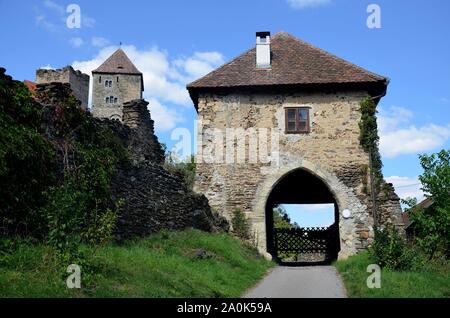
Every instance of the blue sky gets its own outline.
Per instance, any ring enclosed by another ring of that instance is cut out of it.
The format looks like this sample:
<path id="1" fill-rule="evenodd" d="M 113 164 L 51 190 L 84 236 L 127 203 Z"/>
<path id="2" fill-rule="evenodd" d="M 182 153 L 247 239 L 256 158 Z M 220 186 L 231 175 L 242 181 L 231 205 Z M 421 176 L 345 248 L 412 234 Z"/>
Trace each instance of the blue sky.
<path id="1" fill-rule="evenodd" d="M 1 40 L 0 63 L 15 79 L 34 79 L 35 70 L 41 66 L 60 67 L 70 64 L 88 73 L 115 50 L 120 42 L 145 77 L 145 98 L 150 101 L 150 109 L 156 122 L 157 133 L 161 141 L 173 146 L 170 136 L 174 127 L 185 127 L 192 130 L 196 113 L 184 87 L 186 83 L 197 78 L 221 64 L 233 58 L 254 45 L 256 31 L 286 31 L 312 44 L 361 66 L 391 79 L 387 96 L 381 101 L 379 119 L 384 170 L 387 180 L 393 182 L 401 196 L 420 195 L 417 177 L 421 172 L 417 153 L 431 153 L 450 146 L 450 44 L 448 33 L 450 29 L 450 2 L 442 0 L 416 1 L 312 0 L 269 0 L 247 1 L 238 0 L 216 1 L 203 0 L 127 1 L 60 1 L 56 0 L 12 1 L 0 1 L 0 30 Z M 71 3 L 77 3 L 81 9 L 82 24 L 80 29 L 66 28 L 66 6 Z M 367 7 L 372 2 L 381 7 L 381 29 L 369 29 L 366 25 Z"/>
<path id="2" fill-rule="evenodd" d="M 334 204 L 282 204 L 281 206 L 285 209 L 290 218 L 291 223 L 297 223 L 301 227 L 327 227 L 331 225 L 335 222 L 334 209 Z"/>

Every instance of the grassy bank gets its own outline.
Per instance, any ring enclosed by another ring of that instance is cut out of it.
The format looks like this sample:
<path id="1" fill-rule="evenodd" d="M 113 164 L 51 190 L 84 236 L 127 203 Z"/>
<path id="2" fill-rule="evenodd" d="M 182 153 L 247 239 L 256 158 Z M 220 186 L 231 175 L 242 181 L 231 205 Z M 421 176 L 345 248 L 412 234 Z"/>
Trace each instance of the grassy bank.
<path id="1" fill-rule="evenodd" d="M 48 248 L 41 245 L 22 245 L 10 255 L 3 256 L 0 266 L 0 297 L 237 297 L 259 280 L 273 264 L 260 257 L 253 249 L 246 247 L 239 241 L 227 234 L 211 234 L 193 230 L 188 230 L 181 232 L 169 232 L 157 234 L 151 237 L 122 245 L 109 245 L 98 249 L 94 252 L 86 248 L 87 252 L 95 254 L 89 262 L 94 270 L 88 275 L 82 275 L 82 288 L 78 290 L 69 290 L 65 283 L 66 276 L 60 267 L 55 266 Z"/>
<path id="2" fill-rule="evenodd" d="M 381 288 L 369 289 L 366 284 L 366 280 L 370 274 L 366 270 L 368 265 L 373 263 L 366 252 L 352 257 L 344 261 L 338 261 L 335 265 L 343 278 L 349 297 L 361 297 L 366 298 L 370 297 L 391 298 L 395 297 L 402 298 L 423 298 L 450 297 L 450 270 L 449 266 L 432 264 L 426 269 L 419 271 L 396 271 L 382 270 L 381 277 Z"/>

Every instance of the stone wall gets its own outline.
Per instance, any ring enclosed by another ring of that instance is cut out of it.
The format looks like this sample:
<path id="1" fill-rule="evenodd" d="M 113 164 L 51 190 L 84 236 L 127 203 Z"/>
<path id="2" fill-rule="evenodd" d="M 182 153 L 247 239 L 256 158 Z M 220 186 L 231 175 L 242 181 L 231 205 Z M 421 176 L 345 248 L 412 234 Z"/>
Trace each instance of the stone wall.
<path id="1" fill-rule="evenodd" d="M 36 72 L 36 84 L 42 84 L 55 82 L 68 83 L 73 92 L 73 94 L 81 103 L 81 107 L 86 110 L 88 106 L 89 90 L 89 75 L 83 73 L 79 71 L 75 71 L 71 66 L 67 66 L 63 68 L 54 70 L 52 69 L 38 69 Z"/>
<path id="2" fill-rule="evenodd" d="M 276 163 L 253 163 L 215 164 L 207 163 L 205 156 L 196 159 L 202 161 L 197 167 L 196 191 L 206 194 L 212 207 L 230 219 L 233 209 L 240 209 L 245 212 L 251 223 L 254 234 L 258 239 L 258 247 L 261 252 L 266 252 L 265 203 L 275 184 L 288 173 L 298 168 L 306 170 L 325 182 L 336 199 L 340 213 L 345 209 L 352 211 L 350 218 L 344 218 L 341 214 L 339 221 L 341 245 L 340 258 L 344 258 L 366 248 L 373 240 L 373 218 L 370 209 L 370 199 L 363 182 L 368 179 L 367 170 L 362 169 L 369 164 L 368 154 L 360 147 L 359 139 L 360 101 L 367 97 L 367 93 L 349 91 L 336 93 L 297 93 L 285 94 L 269 93 L 203 94 L 199 96 L 198 110 L 199 116 L 198 139 L 198 154 L 207 153 L 213 146 L 212 133 L 206 129 L 214 128 L 224 131 L 228 128 L 267 128 L 279 136 L 279 146 Z M 285 107 L 310 107 L 311 132 L 307 134 L 285 134 Z M 400 205 L 391 194 L 384 204 L 384 221 L 399 224 Z M 221 149 L 226 153 L 227 147 L 224 142 Z"/>
<path id="3" fill-rule="evenodd" d="M 163 167 L 164 159 L 164 152 L 154 133 L 153 121 L 147 108 L 148 102 L 141 99 L 125 103 L 123 107 L 123 124 L 116 121 L 104 120 L 103 123 L 108 124 L 120 139 L 128 150 L 131 158 L 131 164 L 120 167 L 112 183 L 113 201 L 124 200 L 124 204 L 121 208 L 116 235 L 119 240 L 140 236 L 145 236 L 163 229 L 173 229 L 177 230 L 192 227 L 207 231 L 215 231 L 219 229 L 227 229 L 227 222 L 220 216 L 212 213 L 205 196 L 197 194 L 188 189 L 181 174 L 169 171 Z"/>
<path id="4" fill-rule="evenodd" d="M 96 120 L 98 125 L 107 125 L 115 134 L 129 153 L 130 161 L 121 165 L 112 181 L 111 188 L 113 203 L 123 199 L 124 205 L 120 207 L 118 223 L 115 235 L 119 241 L 139 236 L 145 236 L 164 229 L 180 230 L 188 227 L 192 227 L 207 231 L 227 230 L 228 226 L 227 222 L 220 216 L 213 214 L 204 195 L 194 194 L 186 185 L 182 174 L 166 170 L 163 165 L 164 161 L 164 152 L 154 133 L 154 123 L 147 108 L 148 102 L 140 99 L 123 104 L 123 124 L 116 120 Z M 51 83 L 37 85 L 35 97 L 36 101 L 43 105 L 57 105 L 66 104 L 65 101 L 72 93 L 69 83 L 53 82 Z M 57 153 L 61 158 L 57 160 L 62 163 L 62 154 Z M 92 116 L 87 112 L 85 116 Z"/>
<path id="5" fill-rule="evenodd" d="M 142 98 L 142 75 L 112 74 L 93 73 L 92 113 L 95 117 L 122 120 L 122 110 L 123 104 L 129 101 Z M 115 102 L 111 103 L 106 101 L 107 96 L 110 100 L 112 96 Z M 105 81 L 111 81 L 111 88 L 109 85 L 105 86 Z"/>

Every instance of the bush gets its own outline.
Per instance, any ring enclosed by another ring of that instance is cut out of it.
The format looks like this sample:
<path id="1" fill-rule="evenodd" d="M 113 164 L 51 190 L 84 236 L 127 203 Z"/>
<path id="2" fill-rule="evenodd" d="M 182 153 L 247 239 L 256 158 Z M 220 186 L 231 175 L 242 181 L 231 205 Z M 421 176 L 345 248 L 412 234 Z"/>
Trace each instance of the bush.
<path id="1" fill-rule="evenodd" d="M 240 209 L 237 209 L 233 211 L 233 215 L 231 221 L 233 229 L 233 233 L 234 233 L 240 238 L 244 240 L 246 240 L 250 239 L 250 226 L 248 221 L 245 215 Z"/>
<path id="2" fill-rule="evenodd" d="M 369 252 L 374 261 L 381 267 L 393 270 L 405 270 L 411 268 L 412 264 L 413 264 L 414 254 L 410 252 L 409 248 L 405 240 L 399 236 L 397 229 L 393 226 L 389 228 L 375 229 L 375 239 L 373 245 L 370 247 Z"/>
<path id="3" fill-rule="evenodd" d="M 125 164 L 128 159 L 127 151 L 107 123 L 94 118 L 79 107 L 79 102 L 62 86 L 62 92 L 56 99 L 52 91 L 43 90 L 37 93 L 39 103 L 34 100 L 28 90 L 22 83 L 14 81 L 0 70 L 0 220 L 0 238 L 33 237 L 47 241 L 61 259 L 76 259 L 80 257 L 79 247 L 81 243 L 92 245 L 104 244 L 111 240 L 112 234 L 117 218 L 118 202 L 113 202 L 110 191 L 110 184 L 119 164 Z"/>
<path id="4" fill-rule="evenodd" d="M 34 102 L 29 91 L 21 82 L 14 81 L 0 72 L 0 221 L 0 236 L 6 237 L 29 236 L 42 237 L 46 231 L 45 224 L 45 218 L 39 214 L 39 208 L 45 203 L 42 199 L 42 193 L 46 188 L 55 183 L 56 157 L 56 152 L 51 143 L 42 135 L 40 118 L 42 111 L 42 106 Z"/>
<path id="5" fill-rule="evenodd" d="M 165 169 L 173 173 L 177 173 L 181 175 L 188 190 L 193 190 L 194 184 L 195 182 L 196 166 L 194 154 L 184 160 L 178 160 L 173 156 L 171 152 L 166 152 L 166 159 L 164 165 Z M 165 144 L 163 148 L 165 148 Z"/>

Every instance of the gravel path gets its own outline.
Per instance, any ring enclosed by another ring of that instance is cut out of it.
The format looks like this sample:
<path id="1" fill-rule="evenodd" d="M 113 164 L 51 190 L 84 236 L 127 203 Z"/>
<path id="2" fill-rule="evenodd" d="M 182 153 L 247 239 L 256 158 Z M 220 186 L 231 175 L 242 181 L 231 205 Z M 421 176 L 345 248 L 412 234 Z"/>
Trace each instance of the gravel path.
<path id="1" fill-rule="evenodd" d="M 346 294 L 344 285 L 336 269 L 332 266 L 318 266 L 296 267 L 279 266 L 275 268 L 256 286 L 245 294 L 243 298 L 345 298 Z"/>

